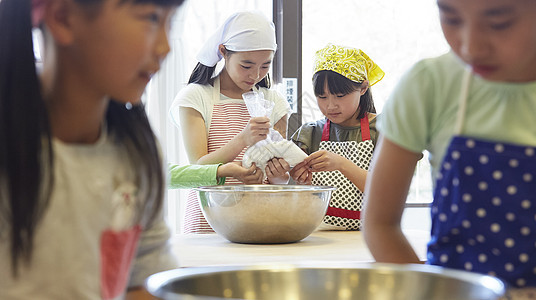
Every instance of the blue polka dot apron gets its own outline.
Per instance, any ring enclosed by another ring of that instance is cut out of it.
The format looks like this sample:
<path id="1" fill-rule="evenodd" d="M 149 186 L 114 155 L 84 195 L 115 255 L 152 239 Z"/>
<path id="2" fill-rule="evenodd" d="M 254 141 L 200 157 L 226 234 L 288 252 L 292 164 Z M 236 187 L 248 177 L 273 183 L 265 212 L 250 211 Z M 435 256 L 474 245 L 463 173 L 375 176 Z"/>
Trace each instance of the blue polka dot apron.
<path id="1" fill-rule="evenodd" d="M 361 212 L 363 205 L 363 194 L 350 180 L 343 175 L 339 170 L 331 171 L 317 172 L 313 174 L 312 185 L 325 185 L 338 187 L 332 194 L 329 206 L 325 217 L 323 221 L 327 226 L 320 226 L 318 229 L 359 230 L 361 226 Z M 320 150 L 326 150 L 344 157 L 351 161 L 364 170 L 368 170 L 374 149 L 374 145 L 370 137 L 370 132 L 368 115 L 360 119 L 362 141 L 330 141 L 330 122 L 328 119 L 323 128 L 322 138 L 319 147 Z"/>
<path id="2" fill-rule="evenodd" d="M 431 210 L 432 220 L 432 238 L 428 245 L 428 263 L 453 268 L 497 276 L 515 287 L 536 286 L 536 148 L 533 147 L 481 140 L 461 135 L 471 75 L 467 70 L 463 82 L 455 134 L 448 148 L 437 178 Z"/>

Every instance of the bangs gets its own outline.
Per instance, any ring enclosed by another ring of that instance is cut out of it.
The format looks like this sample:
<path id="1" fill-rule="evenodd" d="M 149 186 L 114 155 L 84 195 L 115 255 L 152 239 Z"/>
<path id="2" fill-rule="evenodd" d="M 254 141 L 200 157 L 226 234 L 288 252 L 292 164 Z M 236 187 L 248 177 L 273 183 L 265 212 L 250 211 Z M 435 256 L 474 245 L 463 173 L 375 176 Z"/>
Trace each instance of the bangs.
<path id="1" fill-rule="evenodd" d="M 361 83 L 354 82 L 343 76 L 335 72 L 327 70 L 323 70 L 318 72 L 313 75 L 313 80 L 314 92 L 315 96 L 322 95 L 325 93 L 324 88 L 327 81 L 327 85 L 329 93 L 335 95 L 345 95 L 353 92 L 359 89 L 361 85 Z"/>

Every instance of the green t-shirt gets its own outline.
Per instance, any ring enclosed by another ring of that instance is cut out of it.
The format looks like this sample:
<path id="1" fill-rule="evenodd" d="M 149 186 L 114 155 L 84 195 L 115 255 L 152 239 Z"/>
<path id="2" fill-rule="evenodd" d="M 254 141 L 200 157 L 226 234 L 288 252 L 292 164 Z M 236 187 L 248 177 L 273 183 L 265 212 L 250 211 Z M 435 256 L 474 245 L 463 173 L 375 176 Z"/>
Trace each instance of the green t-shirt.
<path id="1" fill-rule="evenodd" d="M 419 153 L 425 150 L 429 151 L 434 178 L 455 130 L 462 81 L 465 65 L 452 52 L 438 57 L 422 60 L 412 67 L 400 81 L 388 100 L 378 120 L 378 127 L 384 137 L 404 148 Z M 462 135 L 493 141 L 500 141 L 517 144 L 536 146 L 536 81 L 525 83 L 508 83 L 487 81 L 476 75 L 472 75 L 468 95 Z"/>

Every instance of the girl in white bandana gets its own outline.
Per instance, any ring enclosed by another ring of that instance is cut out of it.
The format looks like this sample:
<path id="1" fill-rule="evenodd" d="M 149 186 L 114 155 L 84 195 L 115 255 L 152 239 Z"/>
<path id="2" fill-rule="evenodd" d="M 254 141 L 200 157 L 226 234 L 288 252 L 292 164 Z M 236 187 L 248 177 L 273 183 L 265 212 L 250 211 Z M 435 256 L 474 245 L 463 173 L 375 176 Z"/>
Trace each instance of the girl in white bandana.
<path id="1" fill-rule="evenodd" d="M 167 38 L 174 13 L 183 0 L 1 0 L 0 8 L 0 299 L 151 299 L 144 287 L 144 281 L 150 274 L 177 267 L 177 263 L 169 243 L 170 231 L 164 219 L 165 176 L 158 144 L 140 99 L 148 83 L 170 50 Z M 37 70 L 32 37 L 33 30 L 39 30 L 44 36 L 41 68 Z"/>
<path id="2" fill-rule="evenodd" d="M 188 86 L 179 92 L 175 99 L 170 111 L 173 121 L 182 131 L 190 163 L 199 164 L 225 163 L 233 161 L 240 161 L 246 148 L 266 138 L 271 125 L 285 137 L 289 110 L 288 104 L 281 95 L 271 89 L 268 74 L 276 48 L 274 24 L 259 12 L 238 12 L 229 17 L 204 45 L 197 57 L 199 61 L 190 78 Z M 212 232 L 211 228 L 202 215 L 196 194 L 192 190 L 187 200 L 186 219 L 183 231 L 191 233 Z M 241 94 L 257 89 L 262 92 L 266 99 L 276 104 L 270 117 L 251 118 Z M 270 183 L 282 183 L 288 180 L 289 165 L 283 159 L 273 159 L 268 165 L 265 171 Z M 262 183 L 264 174 L 259 168 L 251 168 L 248 176 L 243 177 L 242 181 L 231 178 L 226 183 Z M 214 74 L 217 64 L 222 58 L 226 59 L 223 69 L 219 74 Z"/>

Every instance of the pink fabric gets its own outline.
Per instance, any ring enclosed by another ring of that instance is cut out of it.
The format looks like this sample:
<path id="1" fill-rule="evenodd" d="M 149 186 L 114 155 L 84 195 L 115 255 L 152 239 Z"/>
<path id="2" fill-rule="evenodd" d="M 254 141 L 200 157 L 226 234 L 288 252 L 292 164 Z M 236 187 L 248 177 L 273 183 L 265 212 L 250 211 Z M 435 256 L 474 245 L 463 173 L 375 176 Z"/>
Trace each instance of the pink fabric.
<path id="1" fill-rule="evenodd" d="M 46 4 L 47 0 L 32 0 L 32 6 L 31 10 L 32 20 L 32 25 L 33 27 L 37 27 L 42 23 L 44 16 Z"/>
<path id="2" fill-rule="evenodd" d="M 209 153 L 213 152 L 227 144 L 230 140 L 244 129 L 251 118 L 247 109 L 245 103 L 238 103 L 221 101 L 220 103 L 214 105 L 211 124 L 209 126 L 208 143 L 207 145 Z M 210 233 L 214 232 L 204 217 L 202 213 L 196 190 L 191 190 L 188 195 L 183 233 Z M 234 178 L 226 178 L 226 184 L 240 184 L 241 182 Z M 244 148 L 234 161 L 241 161 L 245 152 L 246 148 Z"/>
<path id="3" fill-rule="evenodd" d="M 101 238 L 101 294 L 103 299 L 112 299 L 122 294 L 126 289 L 131 263 L 136 251 L 139 238 L 141 231 L 141 226 L 138 225 L 128 230 L 120 231 L 107 230 L 102 233 Z"/>

